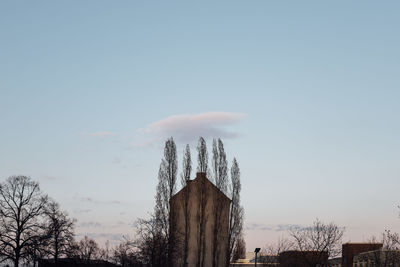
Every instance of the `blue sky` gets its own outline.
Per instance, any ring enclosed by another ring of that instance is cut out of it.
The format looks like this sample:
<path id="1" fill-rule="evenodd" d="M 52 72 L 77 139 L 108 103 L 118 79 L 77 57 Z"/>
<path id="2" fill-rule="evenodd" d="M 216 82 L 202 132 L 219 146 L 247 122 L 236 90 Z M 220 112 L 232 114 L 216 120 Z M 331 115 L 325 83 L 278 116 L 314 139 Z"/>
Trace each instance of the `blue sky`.
<path id="1" fill-rule="evenodd" d="M 400 33 L 399 3 L 395 1 L 336 1 L 331 3 L 318 1 L 231 1 L 191 3 L 183 1 L 154 2 L 142 1 L 2 1 L 0 5 L 0 176 L 2 181 L 11 175 L 22 174 L 31 176 L 78 221 L 77 232 L 104 239 L 116 239 L 122 234 L 133 233 L 132 222 L 152 211 L 158 167 L 165 138 L 175 135 L 179 152 L 190 142 L 193 154 L 198 135 L 205 135 L 210 146 L 213 137 L 222 137 L 230 162 L 234 156 L 238 159 L 242 173 L 242 200 L 246 213 L 246 239 L 249 249 L 272 242 L 285 233 L 281 229 L 293 224 L 308 225 L 316 218 L 346 226 L 346 241 L 362 241 L 387 229 L 400 232 L 399 205 L 400 115 Z"/>

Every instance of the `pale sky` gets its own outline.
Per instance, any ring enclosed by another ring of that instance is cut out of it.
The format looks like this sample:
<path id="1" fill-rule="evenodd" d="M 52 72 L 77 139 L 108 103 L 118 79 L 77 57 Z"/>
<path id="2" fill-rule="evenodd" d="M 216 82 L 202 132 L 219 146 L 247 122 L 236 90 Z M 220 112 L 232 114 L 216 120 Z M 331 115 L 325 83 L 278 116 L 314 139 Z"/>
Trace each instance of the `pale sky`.
<path id="1" fill-rule="evenodd" d="M 388 229 L 400 232 L 399 204 L 400 172 L 400 2 L 395 1 L 202 1 L 197 3 L 182 1 L 0 1 L 0 181 L 11 175 L 27 175 L 40 182 L 42 188 L 76 219 L 79 238 L 86 233 L 102 242 L 107 239 L 118 240 L 122 235 L 134 235 L 133 222 L 152 211 L 158 170 L 165 139 L 174 135 L 181 160 L 185 143 L 190 143 L 196 168 L 195 145 L 200 134 L 205 137 L 210 149 L 212 138 L 222 137 L 230 163 L 236 156 L 242 172 L 242 203 L 245 209 L 245 231 L 248 250 L 273 242 L 291 225 L 309 225 L 317 218 L 346 227 L 345 241 L 363 241 Z"/>

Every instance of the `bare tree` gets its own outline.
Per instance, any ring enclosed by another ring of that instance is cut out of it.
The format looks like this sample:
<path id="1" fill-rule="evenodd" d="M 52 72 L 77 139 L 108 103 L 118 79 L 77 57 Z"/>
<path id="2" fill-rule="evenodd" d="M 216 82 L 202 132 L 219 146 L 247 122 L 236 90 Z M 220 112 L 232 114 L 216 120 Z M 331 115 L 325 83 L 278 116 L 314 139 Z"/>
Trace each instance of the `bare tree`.
<path id="1" fill-rule="evenodd" d="M 185 193 L 183 204 L 182 202 L 184 212 L 185 222 L 185 227 L 183 239 L 183 242 L 180 242 L 182 248 L 181 248 L 183 256 L 183 264 L 185 265 L 187 261 L 188 255 L 188 244 L 190 229 L 190 218 L 189 201 L 190 191 L 189 193 L 190 188 L 188 186 L 184 192 L 184 195 Z M 183 167 L 181 177 L 181 183 L 182 187 L 183 187 L 187 186 L 188 182 L 190 179 L 192 167 L 190 148 L 189 145 L 186 145 L 183 158 L 182 167 Z"/>
<path id="2" fill-rule="evenodd" d="M 324 262 L 326 258 L 332 258 L 338 256 L 341 252 L 341 240 L 344 232 L 344 228 L 340 227 L 333 222 L 326 224 L 317 219 L 315 220 L 312 226 L 300 228 L 301 227 L 293 228 L 288 232 L 293 239 L 293 245 L 296 250 L 303 252 L 307 252 L 312 251 L 312 254 L 308 253 L 306 257 L 305 256 L 303 260 L 310 266 L 315 266 L 326 262 Z"/>
<path id="3" fill-rule="evenodd" d="M 30 246 L 26 248 L 27 255 L 28 256 L 24 258 L 25 265 L 30 265 L 34 267 L 36 266 L 40 259 L 42 259 L 49 256 L 48 250 L 47 249 L 49 242 L 49 238 L 46 227 L 44 226 L 41 230 L 41 234 L 32 239 L 31 244 Z"/>
<path id="4" fill-rule="evenodd" d="M 35 241 L 39 240 L 41 235 L 43 235 L 43 224 L 42 217 L 47 200 L 47 196 L 40 191 L 39 184 L 31 180 L 31 178 L 24 176 L 10 176 L 5 182 L 0 185 L 0 246 L 1 248 L 0 255 L 8 260 L 13 261 L 15 267 L 19 266 L 21 259 L 25 259 L 29 256 L 29 252 L 28 248 L 34 245 Z"/>
<path id="5" fill-rule="evenodd" d="M 198 161 L 197 172 L 201 172 L 206 173 L 208 172 L 208 153 L 206 143 L 203 137 L 200 137 L 198 143 L 197 149 L 198 153 Z"/>
<path id="6" fill-rule="evenodd" d="M 155 210 L 156 222 L 160 225 L 158 226 L 168 241 L 167 248 L 167 259 L 171 260 L 171 257 L 176 247 L 174 243 L 176 238 L 170 235 L 170 221 L 175 219 L 170 217 L 170 205 L 169 201 L 174 194 L 176 190 L 177 168 L 177 157 L 176 146 L 174 141 L 172 137 L 166 141 L 164 151 L 164 157 L 162 160 L 159 171 L 159 177 L 158 175 L 159 182 L 157 187 L 156 198 L 156 205 Z"/>
<path id="7" fill-rule="evenodd" d="M 54 258 L 54 262 L 57 264 L 59 257 L 66 255 L 69 250 L 70 250 L 70 246 L 73 242 L 74 238 L 74 226 L 75 220 L 68 218 L 68 214 L 65 212 L 60 210 L 59 204 L 51 200 L 46 207 L 45 211 L 48 221 L 47 225 L 48 237 L 48 253 Z"/>
<path id="8" fill-rule="evenodd" d="M 246 244 L 242 234 L 238 238 L 233 251 L 232 261 L 235 262 L 239 259 L 244 259 L 246 256 Z"/>
<path id="9" fill-rule="evenodd" d="M 108 261 L 112 261 L 113 260 L 113 256 L 114 250 L 110 245 L 110 241 L 108 240 L 107 240 L 104 245 L 104 246 L 100 248 L 99 257 L 100 260 Z"/>
<path id="10" fill-rule="evenodd" d="M 217 140 L 213 140 L 212 156 L 212 160 L 213 174 L 216 187 L 222 192 L 226 194 L 228 185 L 228 170 L 226 156 L 223 144 L 219 138 L 217 146 Z M 221 253 L 220 242 L 220 234 L 222 230 L 221 220 L 222 212 L 223 212 L 222 197 L 220 194 L 217 194 L 214 203 L 213 211 L 214 215 L 213 243 L 213 267 L 216 267 L 219 261 L 219 257 Z"/>
<path id="11" fill-rule="evenodd" d="M 175 194 L 176 188 L 177 170 L 178 166 L 177 159 L 177 152 L 175 143 L 172 137 L 171 138 L 167 140 L 165 145 L 164 152 L 164 156 L 166 172 L 165 171 L 166 176 L 165 178 L 167 182 L 168 192 L 168 202 L 169 204 L 169 199 Z M 169 211 L 169 206 L 168 209 Z"/>
<path id="12" fill-rule="evenodd" d="M 135 246 L 138 250 L 138 254 L 140 257 L 140 261 L 144 263 L 145 265 L 153 267 L 163 267 L 167 265 L 167 247 L 168 241 L 166 236 L 160 231 L 156 216 L 151 216 L 151 218 L 147 220 L 145 219 L 140 219 L 135 222 L 136 232 Z"/>
<path id="13" fill-rule="evenodd" d="M 228 267 L 230 262 L 232 258 L 233 250 L 238 239 L 242 235 L 243 221 L 244 213 L 243 208 L 240 204 L 240 194 L 241 190 L 240 173 L 240 169 L 235 157 L 231 169 L 231 203 L 229 221 L 228 243 L 227 260 Z"/>
<path id="14" fill-rule="evenodd" d="M 223 142 L 219 138 L 218 141 L 214 139 L 213 142 L 213 150 L 212 148 L 213 156 L 212 160 L 213 170 L 213 174 L 216 187 L 226 194 L 227 193 L 228 181 L 228 164 L 226 158 L 226 154 L 224 148 Z"/>
<path id="15" fill-rule="evenodd" d="M 290 250 L 294 249 L 294 245 L 293 241 L 283 237 L 280 237 L 275 244 L 267 244 L 262 250 L 261 254 L 265 256 L 268 255 L 279 255 L 281 252 Z"/>
<path id="16" fill-rule="evenodd" d="M 182 187 L 185 187 L 190 179 L 192 168 L 191 154 L 189 145 L 187 144 L 185 149 L 182 163 L 182 167 L 181 182 Z"/>
<path id="17" fill-rule="evenodd" d="M 131 267 L 142 266 L 138 258 L 137 248 L 136 250 L 135 246 L 135 242 L 126 237 L 124 237 L 122 241 L 113 249 L 113 258 L 116 263 L 123 267 Z"/>
<path id="18" fill-rule="evenodd" d="M 197 261 L 196 266 L 200 267 L 204 266 L 205 258 L 205 247 L 206 243 L 205 236 L 205 227 L 207 222 L 206 211 L 206 205 L 208 196 L 204 179 L 201 179 L 201 182 L 199 196 L 199 204 L 197 218 L 197 226 L 198 238 L 197 243 L 198 241 L 197 248 Z M 200 137 L 198 143 L 197 149 L 198 153 L 198 159 L 197 157 L 198 162 L 197 171 L 208 174 L 209 171 L 208 164 L 208 153 L 206 143 L 203 137 Z"/>
<path id="19" fill-rule="evenodd" d="M 280 237 L 277 241 L 276 243 L 269 244 L 265 245 L 260 254 L 260 258 L 262 258 L 263 259 L 262 266 L 269 266 L 278 264 L 278 257 L 281 252 L 288 251 L 293 249 L 293 241 L 283 237 Z"/>
<path id="20" fill-rule="evenodd" d="M 79 241 L 78 245 L 79 247 L 79 258 L 85 261 L 88 261 L 96 259 L 99 257 L 99 253 L 100 249 L 97 243 L 94 239 L 89 238 L 88 236 L 84 236 L 84 238 L 83 239 Z"/>
<path id="21" fill-rule="evenodd" d="M 164 157 L 161 162 L 158 177 L 159 182 L 158 183 L 156 195 L 156 213 L 155 213 L 162 225 L 163 230 L 166 236 L 170 235 L 169 234 L 169 228 L 168 230 L 169 222 L 170 207 L 169 202 L 170 198 L 174 195 L 176 189 L 177 169 L 177 159 L 176 146 L 174 142 L 172 137 L 166 141 L 164 151 Z"/>
<path id="22" fill-rule="evenodd" d="M 154 210 L 155 218 L 155 222 L 159 230 L 162 234 L 167 235 L 168 227 L 169 206 L 168 199 L 168 186 L 165 179 L 166 175 L 166 163 L 163 158 L 159 168 L 158 177 L 158 184 L 156 190 L 156 194 L 155 198 L 156 200 L 156 204 Z"/>

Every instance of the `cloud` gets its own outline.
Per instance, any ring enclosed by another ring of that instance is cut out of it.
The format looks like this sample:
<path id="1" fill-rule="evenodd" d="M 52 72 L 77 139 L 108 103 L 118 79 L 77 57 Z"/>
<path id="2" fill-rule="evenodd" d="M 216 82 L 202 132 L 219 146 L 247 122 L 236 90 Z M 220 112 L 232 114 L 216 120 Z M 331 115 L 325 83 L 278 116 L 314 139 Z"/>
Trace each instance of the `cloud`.
<path id="1" fill-rule="evenodd" d="M 122 221 L 117 221 L 117 222 L 110 226 L 110 228 L 117 228 L 127 225 L 127 223 Z"/>
<path id="2" fill-rule="evenodd" d="M 245 229 L 246 230 L 268 231 L 273 231 L 277 232 L 288 231 L 294 229 L 303 229 L 307 228 L 301 225 L 293 224 L 283 224 L 269 225 L 265 224 L 249 223 L 250 224 L 246 224 Z"/>
<path id="3" fill-rule="evenodd" d="M 102 227 L 102 224 L 97 222 L 91 221 L 87 222 L 83 222 L 78 225 L 78 227 L 85 228 L 97 228 Z"/>
<path id="4" fill-rule="evenodd" d="M 122 204 L 121 201 L 117 200 L 97 200 L 90 197 L 81 197 L 78 199 L 82 202 L 86 202 L 89 203 L 105 205 L 117 205 Z"/>
<path id="5" fill-rule="evenodd" d="M 111 224 L 103 224 L 99 222 L 93 221 L 85 221 L 87 222 L 82 222 L 77 225 L 78 228 L 96 228 L 109 229 L 120 228 L 124 226 L 130 225 L 129 223 L 122 221 L 117 221 Z"/>
<path id="6" fill-rule="evenodd" d="M 262 224 L 250 223 L 251 224 L 246 224 L 245 229 L 246 230 L 272 230 L 274 229 L 270 226 Z"/>
<path id="7" fill-rule="evenodd" d="M 199 136 L 206 138 L 222 138 L 226 139 L 235 138 L 239 136 L 238 132 L 228 131 L 225 127 L 233 125 L 244 119 L 245 114 L 241 113 L 223 112 L 206 112 L 208 113 L 174 115 L 150 124 L 140 131 L 145 133 L 154 134 L 157 138 L 152 138 L 143 143 L 142 146 L 146 146 L 152 143 L 156 139 L 161 139 L 172 136 L 178 141 L 185 142 L 189 142 L 197 140 Z"/>
<path id="8" fill-rule="evenodd" d="M 92 211 L 91 209 L 76 209 L 72 212 L 76 214 L 84 213 L 88 213 Z"/>
<path id="9" fill-rule="evenodd" d="M 83 133 L 82 134 L 82 135 L 94 137 L 102 137 L 100 138 L 115 136 L 116 134 L 112 132 L 106 131 L 99 131 L 101 132 Z"/>
<path id="10" fill-rule="evenodd" d="M 119 241 L 123 239 L 123 234 L 117 233 L 77 233 L 77 237 L 82 238 L 85 236 L 89 236 L 88 237 L 96 240 L 99 239 L 106 239 L 112 241 Z"/>

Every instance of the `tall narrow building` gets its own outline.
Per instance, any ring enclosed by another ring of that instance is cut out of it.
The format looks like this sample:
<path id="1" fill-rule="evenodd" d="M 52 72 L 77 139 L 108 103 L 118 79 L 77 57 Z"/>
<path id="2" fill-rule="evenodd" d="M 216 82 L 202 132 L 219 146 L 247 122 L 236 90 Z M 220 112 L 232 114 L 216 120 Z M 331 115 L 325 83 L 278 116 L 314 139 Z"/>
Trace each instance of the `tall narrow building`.
<path id="1" fill-rule="evenodd" d="M 172 266 L 177 267 L 185 266 L 192 267 L 226 267 L 229 260 L 227 254 L 229 243 L 228 237 L 229 225 L 229 221 L 230 199 L 211 182 L 208 180 L 205 173 L 197 173 L 196 178 L 188 182 L 186 186 L 170 199 L 170 229 L 172 244 Z"/>

